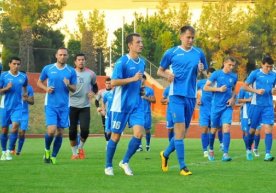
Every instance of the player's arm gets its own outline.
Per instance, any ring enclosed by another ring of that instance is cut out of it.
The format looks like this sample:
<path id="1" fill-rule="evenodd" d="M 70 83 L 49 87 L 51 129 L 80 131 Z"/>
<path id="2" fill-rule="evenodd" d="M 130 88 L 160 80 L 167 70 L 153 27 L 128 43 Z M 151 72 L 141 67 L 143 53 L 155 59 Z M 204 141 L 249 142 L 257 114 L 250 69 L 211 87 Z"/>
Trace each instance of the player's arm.
<path id="1" fill-rule="evenodd" d="M 196 99 L 197 105 L 201 105 L 201 100 L 202 90 L 200 89 L 198 90 L 197 91 L 197 98 Z"/>
<path id="2" fill-rule="evenodd" d="M 0 89 L 0 93 L 2 94 L 6 92 L 12 88 L 12 82 L 9 82 L 6 87 L 4 87 Z"/>
<path id="3" fill-rule="evenodd" d="M 172 82 L 174 79 L 174 74 L 172 73 L 168 70 L 167 70 L 160 66 L 158 69 L 157 74 L 157 75 L 166 79 L 170 82 Z"/>
<path id="4" fill-rule="evenodd" d="M 255 93 L 260 95 L 264 94 L 265 90 L 263 89 L 257 89 L 250 87 L 250 83 L 245 82 L 243 86 L 244 90 L 248 91 L 249 92 Z"/>
<path id="5" fill-rule="evenodd" d="M 236 84 L 235 84 L 232 89 L 232 94 L 231 98 L 227 101 L 227 105 L 230 106 L 231 106 L 235 105 L 236 97 L 235 90 Z"/>
<path id="6" fill-rule="evenodd" d="M 147 100 L 152 103 L 156 103 L 156 99 L 154 95 L 152 96 L 142 96 L 143 99 Z"/>
<path id="7" fill-rule="evenodd" d="M 225 92 L 227 88 L 225 85 L 224 85 L 220 87 L 215 87 L 211 86 L 212 82 L 209 80 L 207 80 L 207 81 L 203 88 L 204 91 L 217 92 Z"/>
<path id="8" fill-rule="evenodd" d="M 165 98 L 163 95 L 163 98 L 161 100 L 161 104 L 163 105 L 167 105 L 168 101 L 168 98 Z"/>
<path id="9" fill-rule="evenodd" d="M 144 75 L 140 72 L 137 72 L 133 77 L 122 79 L 112 79 L 111 81 L 111 85 L 114 86 L 120 86 L 128 84 L 134 82 L 138 81 L 142 79 L 142 75 Z"/>
<path id="10" fill-rule="evenodd" d="M 49 87 L 45 86 L 44 81 L 43 81 L 39 79 L 37 83 L 37 86 L 42 89 L 46 92 L 48 93 L 52 93 L 54 90 L 54 88 L 53 87 Z"/>

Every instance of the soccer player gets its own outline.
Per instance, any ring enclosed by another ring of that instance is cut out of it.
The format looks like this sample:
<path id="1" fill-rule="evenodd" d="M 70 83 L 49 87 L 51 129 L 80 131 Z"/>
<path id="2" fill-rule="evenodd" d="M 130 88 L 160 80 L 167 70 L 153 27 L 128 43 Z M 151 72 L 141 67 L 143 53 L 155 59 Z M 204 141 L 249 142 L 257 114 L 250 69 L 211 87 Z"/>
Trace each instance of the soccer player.
<path id="1" fill-rule="evenodd" d="M 145 86 L 146 76 L 147 75 L 143 75 L 142 82 L 141 92 L 140 93 L 143 100 L 144 111 L 145 115 L 145 124 L 144 126 L 146 134 L 146 151 L 150 151 L 151 129 L 152 118 L 151 115 L 151 103 L 156 103 L 156 99 L 154 95 L 154 90 L 151 88 L 147 86 Z M 138 151 L 143 151 L 142 144 L 142 142 L 137 150 Z"/>
<path id="2" fill-rule="evenodd" d="M 157 72 L 158 75 L 167 79 L 171 83 L 169 92 L 170 110 L 172 114 L 174 125 L 174 138 L 172 138 L 169 145 L 165 151 L 161 151 L 160 154 L 162 162 L 162 171 L 164 172 L 168 171 L 168 162 L 169 156 L 172 151 L 176 150 L 178 160 L 180 168 L 180 175 L 191 175 L 192 173 L 187 167 L 185 161 L 184 141 L 183 141 L 186 132 L 189 127 L 196 102 L 196 81 L 198 72 L 200 72 L 207 69 L 207 64 L 205 56 L 201 49 L 193 46 L 195 31 L 193 27 L 189 26 L 183 26 L 180 30 L 180 35 L 181 45 L 172 48 L 166 51 L 160 63 L 160 66 Z M 171 67 L 172 72 L 165 70 Z"/>
<path id="3" fill-rule="evenodd" d="M 208 159 L 213 162 L 214 158 L 214 144 L 215 134 L 217 130 L 222 124 L 223 134 L 223 139 L 224 153 L 221 161 L 231 161 L 232 159 L 228 154 L 230 142 L 230 127 L 232 120 L 232 115 L 233 109 L 232 107 L 235 103 L 235 87 L 237 80 L 237 74 L 232 72 L 232 71 L 236 64 L 235 58 L 229 56 L 224 58 L 223 65 L 223 69 L 215 71 L 207 81 L 204 87 L 204 91 L 209 91 L 213 92 L 213 96 L 211 108 L 211 129 L 209 139 L 209 152 Z"/>
<path id="4" fill-rule="evenodd" d="M 111 115 L 110 111 L 113 99 L 113 90 L 109 90 L 105 92 L 103 96 L 102 110 L 99 112 L 103 115 L 105 115 L 105 129 L 104 133 L 105 132 L 107 136 L 111 136 Z"/>
<path id="5" fill-rule="evenodd" d="M 170 86 L 168 86 L 163 92 L 163 96 L 161 100 L 161 104 L 166 105 L 167 105 L 166 114 L 166 127 L 168 131 L 168 138 L 170 142 L 171 140 L 174 136 L 174 132 L 173 128 L 174 126 L 171 113 L 170 111 L 169 98 L 169 92 Z"/>
<path id="6" fill-rule="evenodd" d="M 132 128 L 133 132 L 133 136 L 129 142 L 127 151 L 119 165 L 124 171 L 126 175 L 131 175 L 132 177 L 133 173 L 129 166 L 129 161 L 139 147 L 143 133 L 144 127 L 144 111 L 142 101 L 140 94 L 141 83 L 144 72 L 145 66 L 145 61 L 138 56 L 142 52 L 143 46 L 142 39 L 140 35 L 136 33 L 131 33 L 126 38 L 126 43 L 130 52 L 118 59 L 115 65 L 113 73 L 111 82 L 112 86 L 115 86 L 113 100 L 111 108 L 111 132 L 112 130 L 111 138 L 108 142 L 106 154 L 106 158 L 105 175 L 114 175 L 112 162 L 116 147 L 120 139 L 122 133 L 127 123 Z"/>
<path id="7" fill-rule="evenodd" d="M 249 76 L 245 82 L 244 87 L 245 90 L 253 93 L 251 102 L 250 111 L 249 117 L 251 122 L 248 136 L 246 137 L 247 145 L 250 150 L 254 139 L 254 135 L 257 128 L 261 123 L 265 131 L 265 140 L 266 152 L 265 156 L 264 161 L 273 161 L 274 157 L 271 155 L 272 139 L 272 132 L 274 121 L 274 112 L 273 105 L 272 92 L 275 92 L 276 76 L 275 72 L 272 71 L 273 66 L 274 62 L 270 56 L 265 56 L 262 61 L 262 65 L 260 69 L 255 70 L 251 72 Z M 246 156 L 253 159 L 253 155 Z M 248 151 L 248 154 L 252 154 L 252 152 Z M 254 85 L 251 87 L 248 85 Z"/>
<path id="8" fill-rule="evenodd" d="M 204 91 L 203 88 L 205 84 L 207 81 L 206 77 L 205 79 L 202 79 L 197 82 L 197 88 L 198 92 L 197 97 L 198 95 L 197 101 L 197 105 L 199 105 L 199 124 L 201 128 L 202 131 L 201 138 L 203 153 L 204 157 L 208 157 L 208 153 L 207 149 L 209 144 L 209 132 L 211 125 L 211 111 L 210 107 L 211 107 L 213 93 L 212 92 Z M 207 73 L 207 77 L 208 79 L 215 70 L 214 68 L 208 68 Z"/>
<path id="9" fill-rule="evenodd" d="M 83 148 L 89 134 L 90 120 L 90 100 L 98 91 L 98 87 L 96 81 L 96 75 L 93 71 L 89 71 L 85 70 L 85 64 L 86 60 L 85 55 L 80 53 L 74 57 L 75 69 L 77 76 L 77 80 L 76 91 L 70 95 L 70 116 L 69 114 L 70 121 L 69 132 L 69 136 L 72 152 L 71 160 L 81 159 L 85 159 L 85 153 Z M 80 141 L 77 145 L 77 132 L 78 134 L 77 127 L 80 123 Z"/>
<path id="10" fill-rule="evenodd" d="M 22 95 L 25 99 L 27 96 L 27 87 L 28 81 L 27 76 L 23 73 L 19 71 L 21 63 L 20 58 L 16 57 L 12 57 L 9 62 L 9 66 L 10 70 L 1 74 L 0 81 L 0 94 L 2 94 L 1 103 L 1 124 L 2 128 L 1 143 L 2 151 L 1 160 L 12 160 L 11 152 L 16 142 L 18 135 L 18 130 L 20 122 L 22 115 Z M 10 123 L 12 125 L 9 138 L 9 147 L 7 151 L 8 132 Z M 23 94 L 21 93 L 23 89 Z"/>
<path id="11" fill-rule="evenodd" d="M 56 63 L 47 65 L 43 68 L 38 81 L 37 86 L 42 89 L 46 92 L 45 101 L 45 113 L 46 119 L 47 131 L 45 135 L 45 143 L 44 162 L 49 163 L 56 164 L 56 158 L 60 148 L 62 144 L 62 140 L 64 129 L 69 127 L 69 92 L 75 92 L 76 88 L 77 78 L 75 69 L 66 64 L 68 57 L 68 52 L 67 48 L 59 48 L 57 51 L 55 56 L 57 60 Z M 51 155 L 50 149 L 54 139 L 53 150 Z M 47 87 L 43 84 L 47 79 Z"/>
<path id="12" fill-rule="evenodd" d="M 34 103 L 34 93 L 33 88 L 32 86 L 28 84 L 27 89 L 27 95 L 23 96 L 23 104 L 22 116 L 20 122 L 18 141 L 18 146 L 16 151 L 16 155 L 20 155 L 23 146 L 25 141 L 25 134 L 28 129 L 29 117 L 29 105 L 33 105 Z M 15 152 L 15 149 L 14 150 Z"/>
<path id="13" fill-rule="evenodd" d="M 111 81 L 111 80 L 108 76 L 105 80 L 105 89 L 103 89 L 99 90 L 99 91 L 96 97 L 95 101 L 95 105 L 97 108 L 97 112 L 101 115 L 103 128 L 104 130 L 104 135 L 106 140 L 106 144 L 108 142 L 111 136 L 111 133 L 109 132 L 105 132 L 106 128 L 105 123 L 106 118 L 105 117 L 105 113 L 100 112 L 103 110 L 100 106 L 100 100 L 104 98 L 103 97 L 106 91 L 107 92 L 108 92 L 112 90 Z"/>

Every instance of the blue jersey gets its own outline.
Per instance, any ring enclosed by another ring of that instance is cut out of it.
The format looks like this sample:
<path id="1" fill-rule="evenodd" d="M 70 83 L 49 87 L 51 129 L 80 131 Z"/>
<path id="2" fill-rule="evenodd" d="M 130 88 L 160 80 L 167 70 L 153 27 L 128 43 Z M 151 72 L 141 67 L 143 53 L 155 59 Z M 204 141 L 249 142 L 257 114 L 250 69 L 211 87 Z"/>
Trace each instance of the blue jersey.
<path id="1" fill-rule="evenodd" d="M 151 112 L 151 102 L 145 99 L 143 99 L 144 112 L 146 113 L 147 112 Z M 145 86 L 145 95 L 146 97 L 150 97 L 154 96 L 154 92 L 152 88 Z"/>
<path id="2" fill-rule="evenodd" d="M 167 99 L 169 95 L 170 86 L 168 86 L 168 88 L 167 86 L 163 92 L 163 98 Z"/>
<path id="3" fill-rule="evenodd" d="M 33 97 L 34 96 L 34 92 L 32 87 L 33 86 L 29 85 L 27 87 L 27 93 L 29 97 Z M 29 111 L 29 106 L 28 102 L 24 101 L 23 102 L 23 108 L 22 113 L 28 113 Z"/>
<path id="4" fill-rule="evenodd" d="M 12 83 L 12 87 L 2 95 L 0 107 L 8 110 L 15 109 L 22 109 L 22 87 L 26 87 L 28 83 L 28 80 L 26 74 L 20 72 L 19 71 L 17 75 L 14 75 L 9 71 L 1 74 L 0 81 L 0 88 L 5 88 L 10 81 Z"/>
<path id="5" fill-rule="evenodd" d="M 2 64 L 0 62 L 0 75 L 2 71 Z"/>
<path id="6" fill-rule="evenodd" d="M 275 72 L 271 71 L 269 73 L 265 74 L 261 69 L 257 69 L 257 70 L 252 71 L 246 81 L 247 84 L 251 84 L 254 89 L 263 89 L 265 90 L 264 94 L 261 95 L 254 93 L 253 94 L 251 102 L 251 104 L 255 105 L 264 106 L 273 106 L 272 90 L 275 85 L 276 81 L 276 76 Z"/>
<path id="7" fill-rule="evenodd" d="M 224 85 L 227 87 L 226 91 L 224 92 L 213 92 L 213 94 L 212 105 L 217 106 L 221 106 L 219 107 L 225 106 L 227 105 L 227 101 L 231 98 L 234 91 L 233 90 L 235 86 L 238 79 L 236 74 L 232 72 L 228 73 L 224 73 L 223 70 L 218 70 L 214 72 L 209 79 L 209 81 L 211 81 L 215 87 L 220 87 Z"/>
<path id="8" fill-rule="evenodd" d="M 109 90 L 108 92 L 107 89 L 103 95 L 103 102 L 105 105 L 106 113 L 107 115 L 110 111 L 113 97 L 113 90 Z"/>
<path id="9" fill-rule="evenodd" d="M 207 107 L 208 105 L 208 109 L 211 105 L 212 101 L 213 92 L 208 91 L 204 91 L 203 88 L 205 85 L 207 81 L 207 79 L 202 79 L 198 81 L 197 84 L 197 90 L 201 90 L 202 94 L 201 92 L 201 105 L 202 105 Z"/>
<path id="10" fill-rule="evenodd" d="M 116 86 L 114 89 L 114 94 L 113 98 L 114 102 L 113 102 L 111 107 L 111 111 L 116 112 L 131 112 L 135 109 L 141 105 L 142 100 L 140 94 L 141 81 L 140 80 L 138 81 L 132 82 L 128 84 L 120 86 Z M 137 58 L 139 59 L 135 60 L 129 57 L 129 55 L 125 55 L 118 59 L 117 61 L 114 68 L 112 76 L 112 79 L 124 79 L 133 77 L 137 73 L 139 72 L 143 74 L 144 73 L 145 65 L 145 61 L 141 58 Z"/>
<path id="11" fill-rule="evenodd" d="M 47 86 L 50 87 L 54 87 L 54 92 L 50 94 L 46 92 L 45 101 L 45 106 L 58 107 L 69 107 L 69 91 L 64 82 L 63 83 L 64 78 L 68 79 L 70 84 L 75 85 L 76 85 L 77 81 L 76 71 L 71 67 L 66 64 L 62 69 L 57 68 L 56 64 L 50 64 L 46 66 L 45 66 L 42 71 L 40 75 L 40 80 L 43 81 L 47 79 Z"/>
<path id="12" fill-rule="evenodd" d="M 248 118 L 249 114 L 250 103 L 252 102 L 247 102 L 243 104 L 240 111 L 241 112 L 240 115 L 241 118 Z M 241 87 L 238 95 L 238 99 L 248 99 L 252 97 L 252 93 L 245 90 L 243 89 L 245 88 Z"/>
<path id="13" fill-rule="evenodd" d="M 196 80 L 198 72 L 198 66 L 199 62 L 202 62 L 204 66 L 204 70 L 208 68 L 205 56 L 201 49 L 194 47 L 187 51 L 182 48 L 181 46 L 177 46 L 170 49 L 166 51 L 159 65 L 164 69 L 170 68 L 175 77 L 172 83 L 171 82 L 169 95 L 177 95 L 186 97 L 191 98 L 196 98 Z"/>

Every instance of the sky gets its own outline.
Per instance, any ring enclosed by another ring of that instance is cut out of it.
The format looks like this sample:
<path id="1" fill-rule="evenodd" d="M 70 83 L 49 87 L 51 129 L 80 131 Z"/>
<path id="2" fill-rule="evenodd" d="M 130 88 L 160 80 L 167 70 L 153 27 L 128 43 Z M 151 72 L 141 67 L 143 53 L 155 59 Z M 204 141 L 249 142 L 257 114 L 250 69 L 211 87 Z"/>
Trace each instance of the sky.
<path id="1" fill-rule="evenodd" d="M 151 15 L 155 13 L 157 9 L 158 1 L 154 0 L 108 0 L 77 0 L 79 1 L 73 0 L 67 0 L 67 5 L 64 10 L 64 16 L 62 20 L 54 28 L 62 28 L 66 27 L 71 33 L 78 30 L 76 23 L 76 19 L 79 12 L 83 12 L 84 16 L 88 16 L 89 11 L 95 9 L 99 10 L 105 14 L 105 25 L 108 32 L 108 37 L 107 44 L 110 45 L 110 43 L 115 37 L 113 34 L 114 31 L 119 28 L 123 26 L 123 20 L 129 24 L 134 20 L 134 14 L 135 12 L 139 14 L 145 15 L 147 14 Z M 189 3 L 190 8 L 192 15 L 192 21 L 196 21 L 199 17 L 201 8 L 201 4 L 196 0 L 192 3 Z M 170 5 L 173 7 L 177 7 L 179 3 L 171 3 Z M 176 2 L 179 0 L 175 0 L 172 2 Z"/>

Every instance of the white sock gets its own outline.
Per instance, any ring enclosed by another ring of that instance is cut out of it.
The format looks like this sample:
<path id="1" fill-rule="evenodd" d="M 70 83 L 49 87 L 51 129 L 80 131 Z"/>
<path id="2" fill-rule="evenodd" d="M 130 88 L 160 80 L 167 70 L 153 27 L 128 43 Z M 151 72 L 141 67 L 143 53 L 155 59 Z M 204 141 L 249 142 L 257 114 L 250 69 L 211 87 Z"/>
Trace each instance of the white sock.
<path id="1" fill-rule="evenodd" d="M 78 155 L 78 146 L 77 145 L 72 147 L 71 147 L 73 155 Z"/>
<path id="2" fill-rule="evenodd" d="M 81 149 L 83 148 L 84 144 L 84 142 L 80 140 L 78 148 Z"/>

